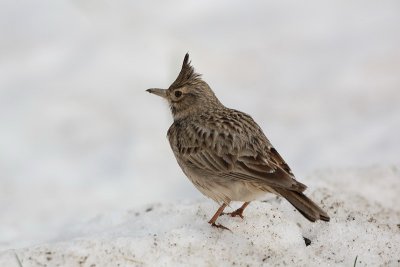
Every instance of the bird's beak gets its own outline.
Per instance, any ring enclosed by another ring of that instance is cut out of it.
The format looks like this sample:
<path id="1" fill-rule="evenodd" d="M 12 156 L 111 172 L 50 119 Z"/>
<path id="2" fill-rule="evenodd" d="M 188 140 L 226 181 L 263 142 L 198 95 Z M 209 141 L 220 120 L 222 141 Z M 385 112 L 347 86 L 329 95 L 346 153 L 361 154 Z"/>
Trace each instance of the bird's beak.
<path id="1" fill-rule="evenodd" d="M 153 94 L 157 95 L 164 98 L 167 98 L 167 89 L 151 88 L 152 89 L 147 89 L 146 91 Z"/>

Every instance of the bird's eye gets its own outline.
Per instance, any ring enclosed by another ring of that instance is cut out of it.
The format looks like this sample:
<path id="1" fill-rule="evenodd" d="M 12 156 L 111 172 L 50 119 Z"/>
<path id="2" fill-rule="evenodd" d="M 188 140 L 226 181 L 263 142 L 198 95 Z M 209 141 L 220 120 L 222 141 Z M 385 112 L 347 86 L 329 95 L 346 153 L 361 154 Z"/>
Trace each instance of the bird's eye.
<path id="1" fill-rule="evenodd" d="M 176 91 L 175 91 L 174 95 L 175 93 L 175 97 L 179 98 L 180 96 L 181 98 L 182 92 L 178 90 Z"/>

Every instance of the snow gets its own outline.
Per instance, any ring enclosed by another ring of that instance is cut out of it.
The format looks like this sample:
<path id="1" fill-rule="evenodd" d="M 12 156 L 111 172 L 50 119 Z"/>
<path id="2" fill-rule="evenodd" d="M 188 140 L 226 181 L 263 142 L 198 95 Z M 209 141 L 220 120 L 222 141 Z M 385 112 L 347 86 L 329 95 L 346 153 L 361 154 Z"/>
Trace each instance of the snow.
<path id="1" fill-rule="evenodd" d="M 7 250 L 0 253 L 0 266 L 18 266 L 18 259 L 23 266 L 122 266 L 261 266 L 295 265 L 300 266 L 353 266 L 357 257 L 357 266 L 398 266 L 400 262 L 400 213 L 396 195 L 400 190 L 400 170 L 394 167 L 372 167 L 358 170 L 353 169 L 319 172 L 308 177 L 307 182 L 313 185 L 307 193 L 329 212 L 332 220 L 328 223 L 324 222 L 310 223 L 281 198 L 269 196 L 266 200 L 253 202 L 245 211 L 245 219 L 226 216 L 219 217 L 218 222 L 228 227 L 231 231 L 212 228 L 207 222 L 218 207 L 210 200 L 203 199 L 174 202 L 168 201 L 148 205 L 130 210 L 99 215 L 72 228 L 56 241 L 14 250 Z M 383 192 L 370 198 L 370 192 L 376 191 Z M 312 243 L 307 247 L 303 237 L 308 238 Z M 238 202 L 228 208 L 233 209 L 238 207 Z"/>
<path id="2" fill-rule="evenodd" d="M 216 208 L 213 203 L 203 198 L 184 176 L 176 163 L 165 137 L 171 118 L 167 105 L 144 90 L 151 87 L 166 87 L 175 79 L 185 53 L 189 51 L 193 65 L 211 86 L 224 104 L 252 115 L 300 180 L 309 186 L 316 199 L 322 199 L 325 193 L 337 196 L 347 205 L 355 205 L 337 211 L 365 218 L 356 212 L 366 209 L 367 202 L 377 209 L 364 213 L 379 219 L 379 204 L 386 210 L 395 210 L 399 181 L 397 173 L 390 166 L 399 166 L 400 137 L 400 31 L 399 0 L 310 1 L 306 4 L 296 1 L 174 1 L 151 3 L 134 1 L 44 0 L 40 2 L 1 0 L 0 16 L 0 247 L 1 259 L 15 265 L 14 250 L 25 264 L 32 248 L 44 246 L 68 250 L 70 242 L 83 242 L 74 246 L 77 258 L 87 245 L 88 254 L 101 256 L 100 247 L 116 242 L 118 225 L 137 220 L 126 210 L 143 211 L 152 203 L 163 203 L 148 213 L 140 212 L 140 220 L 155 220 L 157 214 L 174 207 L 184 220 L 162 218 L 168 233 L 190 223 L 198 227 L 191 230 L 194 236 L 211 231 L 206 223 Z M 238 235 L 247 228 L 237 229 L 236 225 L 255 224 L 262 226 L 274 224 L 260 219 L 257 208 L 273 213 L 268 203 L 261 202 L 250 205 L 245 221 L 223 219 Z M 303 232 L 291 226 L 293 218 L 306 227 L 303 219 L 291 216 L 293 210 L 283 203 L 276 212 L 285 212 L 280 217 L 293 233 Z M 349 230 L 342 239 L 362 238 L 361 231 L 340 227 L 341 231 Z M 346 265 L 359 255 L 359 260 L 370 258 L 356 248 L 357 253 L 344 256 Z M 130 227 L 126 243 L 136 242 L 140 232 Z M 397 223 L 397 211 L 393 211 L 385 223 Z M 152 263 L 137 252 L 133 258 Z M 104 244 L 97 239 L 96 231 L 104 234 Z M 315 234 L 311 248 L 319 239 L 319 231 Z M 222 238 L 228 234 L 213 231 Z M 322 251 L 320 258 L 329 262 Z M 114 245 L 122 251 L 131 250 Z M 381 256 L 383 260 L 397 259 Z M 327 228 L 337 224 L 333 220 Z M 380 236 L 375 242 L 382 244 Z M 198 216 L 194 211 L 204 211 Z"/>

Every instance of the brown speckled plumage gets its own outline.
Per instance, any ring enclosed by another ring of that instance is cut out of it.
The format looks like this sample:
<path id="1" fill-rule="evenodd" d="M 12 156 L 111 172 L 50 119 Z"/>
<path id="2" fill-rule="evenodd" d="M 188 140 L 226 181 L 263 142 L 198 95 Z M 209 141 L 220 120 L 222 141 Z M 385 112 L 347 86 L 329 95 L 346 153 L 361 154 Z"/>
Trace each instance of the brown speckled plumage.
<path id="1" fill-rule="evenodd" d="M 255 121 L 249 115 L 236 110 L 227 108 L 221 104 L 207 83 L 203 81 L 190 64 L 188 54 L 186 54 L 181 71 L 178 77 L 168 89 L 149 89 L 148 91 L 168 99 L 174 120 L 168 131 L 168 137 L 170 144 L 178 163 L 186 175 L 199 191 L 222 205 L 210 222 L 214 226 L 226 229 L 224 226 L 215 224 L 216 220 L 226 206 L 232 201 L 242 201 L 246 203 L 241 208 L 230 214 L 234 216 L 242 216 L 242 212 L 249 202 L 258 198 L 268 192 L 283 196 L 303 214 L 309 221 L 322 220 L 329 221 L 329 216 L 313 202 L 302 193 L 307 187 L 296 180 L 290 168 L 269 141 Z"/>

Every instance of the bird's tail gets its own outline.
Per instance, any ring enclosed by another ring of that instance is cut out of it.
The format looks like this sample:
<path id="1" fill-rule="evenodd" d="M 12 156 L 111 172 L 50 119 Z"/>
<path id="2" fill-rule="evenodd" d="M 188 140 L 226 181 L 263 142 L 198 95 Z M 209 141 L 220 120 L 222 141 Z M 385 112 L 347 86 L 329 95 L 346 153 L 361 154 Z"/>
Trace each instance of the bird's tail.
<path id="1" fill-rule="evenodd" d="M 312 222 L 314 222 L 317 220 L 329 221 L 331 219 L 326 212 L 321 209 L 321 208 L 305 195 L 303 193 L 294 191 L 286 190 L 288 189 L 274 188 L 277 192 L 291 203 L 303 216 Z"/>

